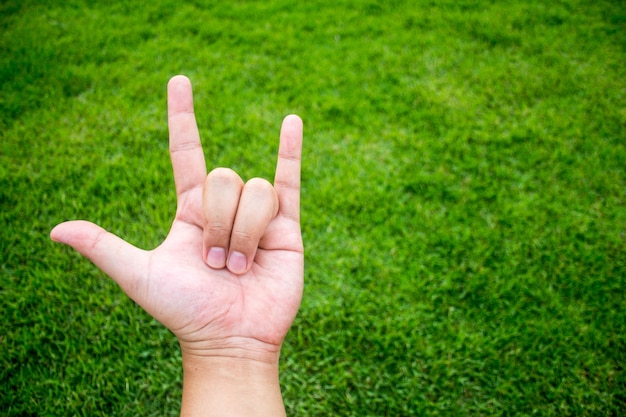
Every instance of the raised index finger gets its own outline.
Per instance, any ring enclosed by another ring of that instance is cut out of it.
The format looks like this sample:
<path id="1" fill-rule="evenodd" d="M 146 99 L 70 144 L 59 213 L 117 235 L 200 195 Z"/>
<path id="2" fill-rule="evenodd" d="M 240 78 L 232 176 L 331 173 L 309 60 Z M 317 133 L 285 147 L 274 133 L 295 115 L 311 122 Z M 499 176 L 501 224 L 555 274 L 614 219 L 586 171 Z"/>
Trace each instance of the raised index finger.
<path id="1" fill-rule="evenodd" d="M 279 213 L 282 215 L 299 222 L 300 216 L 299 212 L 300 196 L 301 158 L 303 128 L 301 119 L 295 115 L 289 115 L 283 121 L 281 129 L 278 156 L 274 184 L 279 200 Z"/>
<path id="2" fill-rule="evenodd" d="M 170 150 L 177 196 L 180 198 L 182 194 L 197 187 L 202 187 L 206 173 L 206 167 L 198 130 L 194 113 L 192 89 L 189 79 L 180 75 L 172 78 L 168 84 L 168 120 L 170 143 Z"/>

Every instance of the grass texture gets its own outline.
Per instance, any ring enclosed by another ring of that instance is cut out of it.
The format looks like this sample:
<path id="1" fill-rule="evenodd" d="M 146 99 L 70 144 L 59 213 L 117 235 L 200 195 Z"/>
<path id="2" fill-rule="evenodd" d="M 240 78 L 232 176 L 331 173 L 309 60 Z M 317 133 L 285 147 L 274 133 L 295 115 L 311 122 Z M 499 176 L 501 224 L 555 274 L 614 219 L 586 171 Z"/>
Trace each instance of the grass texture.
<path id="1" fill-rule="evenodd" d="M 180 356 L 175 338 L 123 295 L 116 285 L 80 256 L 48 239 L 49 230 L 59 221 L 78 218 L 91 219 L 142 248 L 154 248 L 165 237 L 174 212 L 175 197 L 167 146 L 165 87 L 170 77 L 183 72 L 194 84 L 197 114 L 209 166 L 230 166 L 242 175 L 272 178 L 280 122 L 285 114 L 298 113 L 305 122 L 302 222 L 306 251 L 306 285 L 303 304 L 283 349 L 281 380 L 289 416 L 616 416 L 626 414 L 626 205 L 626 10 L 620 1 L 363 0 L 313 1 L 60 1 L 10 0 L 0 3 L 0 413 L 5 416 L 177 416 L 181 392 Z"/>

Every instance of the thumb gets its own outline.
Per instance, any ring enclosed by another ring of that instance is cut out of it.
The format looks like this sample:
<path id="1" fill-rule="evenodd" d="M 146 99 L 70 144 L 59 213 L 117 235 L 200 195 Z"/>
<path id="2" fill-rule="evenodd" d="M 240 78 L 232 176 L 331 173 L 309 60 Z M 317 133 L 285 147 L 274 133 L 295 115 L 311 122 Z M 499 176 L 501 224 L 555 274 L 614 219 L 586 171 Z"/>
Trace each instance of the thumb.
<path id="1" fill-rule="evenodd" d="M 120 286 L 131 298 L 136 299 L 135 293 L 140 286 L 138 280 L 146 273 L 148 262 L 148 253 L 132 245 L 97 225 L 86 221 L 69 221 L 58 225 L 51 231 L 50 236 L 53 241 L 69 245 L 91 261 L 105 273 L 117 282 Z"/>

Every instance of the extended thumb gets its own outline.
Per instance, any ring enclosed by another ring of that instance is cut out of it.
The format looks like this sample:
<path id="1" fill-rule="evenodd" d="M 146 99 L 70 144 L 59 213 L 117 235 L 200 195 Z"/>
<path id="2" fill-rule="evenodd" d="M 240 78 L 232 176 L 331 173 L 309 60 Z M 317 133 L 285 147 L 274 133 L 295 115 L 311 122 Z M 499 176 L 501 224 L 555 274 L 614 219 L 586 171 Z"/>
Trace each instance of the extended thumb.
<path id="1" fill-rule="evenodd" d="M 135 294 L 130 293 L 138 287 L 133 282 L 146 272 L 147 253 L 91 222 L 78 220 L 62 223 L 58 225 L 51 231 L 50 236 L 53 241 L 69 245 L 91 261 L 106 274 L 116 281 L 131 298 L 135 298 Z"/>

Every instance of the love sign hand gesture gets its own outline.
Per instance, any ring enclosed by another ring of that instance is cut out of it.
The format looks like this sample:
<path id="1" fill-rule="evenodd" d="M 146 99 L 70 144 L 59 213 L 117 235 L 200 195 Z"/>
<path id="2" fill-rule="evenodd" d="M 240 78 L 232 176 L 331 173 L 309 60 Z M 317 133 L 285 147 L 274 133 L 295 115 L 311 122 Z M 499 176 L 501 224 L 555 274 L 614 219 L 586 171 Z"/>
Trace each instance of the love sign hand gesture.
<path id="1" fill-rule="evenodd" d="M 263 369 L 261 373 L 267 382 L 277 380 L 277 364 L 281 345 L 296 315 L 302 296 L 304 259 L 299 217 L 302 122 L 296 115 L 287 116 L 282 123 L 274 183 L 257 178 L 244 182 L 232 169 L 214 168 L 208 175 L 194 113 L 191 83 L 184 76 L 176 76 L 168 83 L 168 113 L 171 155 L 177 196 L 177 211 L 170 231 L 164 242 L 152 251 L 141 250 L 88 221 L 71 221 L 58 225 L 51 232 L 52 240 L 70 245 L 118 283 L 125 293 L 175 334 L 180 342 L 185 370 L 183 410 L 195 407 L 190 397 L 206 381 L 218 382 L 206 376 L 221 366 L 243 370 L 250 381 L 252 369 Z M 211 367 L 201 379 L 195 371 Z M 219 384 L 221 389 L 228 389 L 228 384 Z"/>

